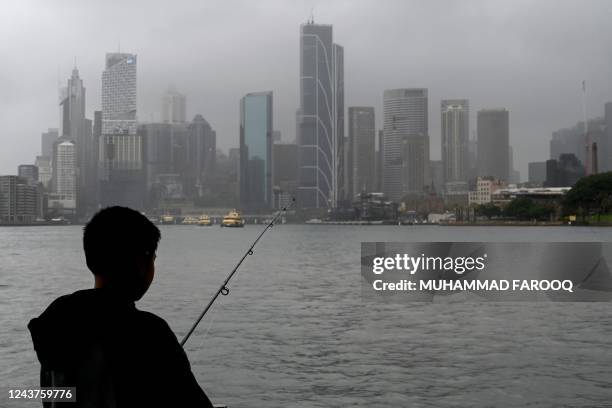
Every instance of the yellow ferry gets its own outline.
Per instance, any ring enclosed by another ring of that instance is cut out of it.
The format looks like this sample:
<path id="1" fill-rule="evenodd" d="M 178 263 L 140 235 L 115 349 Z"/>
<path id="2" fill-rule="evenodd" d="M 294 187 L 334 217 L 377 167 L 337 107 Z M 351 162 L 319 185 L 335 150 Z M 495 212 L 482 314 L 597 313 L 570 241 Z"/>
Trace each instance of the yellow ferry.
<path id="1" fill-rule="evenodd" d="M 244 226 L 244 222 L 240 214 L 237 210 L 234 209 L 224 216 L 222 221 L 220 225 L 222 227 L 242 227 Z"/>
<path id="2" fill-rule="evenodd" d="M 198 225 L 201 226 L 211 226 L 212 224 L 212 222 L 209 216 L 207 215 L 204 215 L 200 216 L 197 222 Z"/>

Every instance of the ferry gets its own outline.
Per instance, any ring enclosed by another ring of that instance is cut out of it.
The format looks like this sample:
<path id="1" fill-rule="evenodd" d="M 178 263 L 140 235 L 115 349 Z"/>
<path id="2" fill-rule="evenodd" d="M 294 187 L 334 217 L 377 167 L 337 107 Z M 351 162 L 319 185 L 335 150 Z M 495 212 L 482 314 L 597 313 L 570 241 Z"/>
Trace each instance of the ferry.
<path id="1" fill-rule="evenodd" d="M 209 216 L 207 215 L 204 215 L 200 216 L 197 222 L 198 225 L 201 226 L 211 226 L 212 224 L 212 222 Z"/>
<path id="2" fill-rule="evenodd" d="M 244 227 L 244 221 L 238 211 L 234 209 L 224 216 L 222 221 L 220 225 L 222 227 Z"/>
<path id="3" fill-rule="evenodd" d="M 182 224 L 187 225 L 194 225 L 198 224 L 199 220 L 195 217 L 191 216 L 188 216 L 183 219 Z"/>
<path id="4" fill-rule="evenodd" d="M 171 215 L 163 215 L 161 218 L 161 224 L 175 224 L 175 217 Z"/>

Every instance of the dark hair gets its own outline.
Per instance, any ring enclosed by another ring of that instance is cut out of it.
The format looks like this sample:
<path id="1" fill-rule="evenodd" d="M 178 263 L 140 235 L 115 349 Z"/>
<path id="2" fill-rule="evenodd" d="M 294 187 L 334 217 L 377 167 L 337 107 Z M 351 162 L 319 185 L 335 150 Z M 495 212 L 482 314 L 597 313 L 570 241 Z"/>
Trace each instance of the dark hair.
<path id="1" fill-rule="evenodd" d="M 144 255 L 154 256 L 161 235 L 159 230 L 152 222 L 139 212 L 126 207 L 114 206 L 105 208 L 96 213 L 84 228 L 83 243 L 87 265 L 93 274 L 109 276 L 118 273 L 123 273 L 132 266 L 132 262 L 136 257 Z"/>

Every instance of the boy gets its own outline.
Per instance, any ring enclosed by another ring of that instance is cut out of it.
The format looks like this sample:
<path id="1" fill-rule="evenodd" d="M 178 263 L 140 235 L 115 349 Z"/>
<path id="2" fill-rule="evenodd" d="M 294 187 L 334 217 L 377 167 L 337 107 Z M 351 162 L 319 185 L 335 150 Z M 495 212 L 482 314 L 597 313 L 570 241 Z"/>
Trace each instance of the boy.
<path id="1" fill-rule="evenodd" d="M 153 279 L 155 254 L 160 237 L 160 230 L 140 213 L 126 207 L 109 207 L 98 212 L 84 228 L 83 242 L 87 266 L 94 275 L 95 284 L 93 289 L 83 290 L 56 299 L 40 317 L 31 320 L 28 326 L 41 366 L 41 386 L 76 387 L 76 403 L 65 403 L 71 407 L 130 407 L 151 406 L 212 407 L 211 402 L 195 380 L 185 353 L 167 323 L 156 315 L 136 309 L 134 303 L 146 293 Z"/>

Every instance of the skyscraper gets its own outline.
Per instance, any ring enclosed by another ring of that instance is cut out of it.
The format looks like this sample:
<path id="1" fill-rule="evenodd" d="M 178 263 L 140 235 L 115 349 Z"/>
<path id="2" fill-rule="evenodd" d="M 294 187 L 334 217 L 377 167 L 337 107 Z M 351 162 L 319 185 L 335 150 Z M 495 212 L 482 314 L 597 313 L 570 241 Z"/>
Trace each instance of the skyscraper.
<path id="1" fill-rule="evenodd" d="M 508 183 L 510 170 L 509 165 L 509 112 L 505 109 L 485 109 L 477 112 L 477 127 L 478 171 L 478 176 L 491 176 Z"/>
<path id="2" fill-rule="evenodd" d="M 198 114 L 188 126 L 188 143 L 187 148 L 189 173 L 196 196 L 202 196 L 205 188 L 216 171 L 216 133 L 202 115 Z M 187 186 L 187 193 L 190 194 L 191 186 Z"/>
<path id="3" fill-rule="evenodd" d="M 136 84 L 137 62 L 136 55 L 124 53 L 108 53 L 106 57 L 106 68 L 102 75 L 102 139 L 99 145 L 100 163 L 98 175 L 101 182 L 100 189 L 100 200 L 102 206 L 117 204 L 142 209 L 144 201 L 144 185 L 142 151 L 142 136 L 137 134 L 136 109 Z"/>
<path id="4" fill-rule="evenodd" d="M 428 102 L 428 91 L 424 88 L 415 88 L 411 89 L 393 89 L 384 91 L 383 104 L 384 117 L 383 188 L 386 195 L 392 200 L 397 201 L 407 194 L 422 194 L 428 178 L 429 168 Z"/>
<path id="5" fill-rule="evenodd" d="M 72 71 L 71 77 L 67 80 L 67 87 L 60 89 L 60 136 L 62 140 L 74 143 L 76 151 L 76 200 L 77 208 L 83 212 L 85 206 L 88 202 L 87 198 L 91 197 L 92 191 L 87 191 L 94 181 L 91 178 L 91 162 L 94 158 L 91 155 L 92 150 L 91 129 L 91 121 L 85 118 L 86 90 L 81 79 L 77 68 L 75 67 Z"/>
<path id="6" fill-rule="evenodd" d="M 312 20 L 300 26 L 300 106 L 297 117 L 298 143 L 300 151 L 298 205 L 303 208 L 321 208 L 336 207 L 339 200 L 343 198 L 343 174 L 344 103 L 344 55 L 342 47 L 333 43 L 332 25 L 315 24 Z"/>
<path id="7" fill-rule="evenodd" d="M 448 182 L 467 181 L 467 168 L 468 152 L 469 130 L 469 104 L 468 100 L 462 99 L 441 100 L 441 154 L 442 160 L 444 181 Z"/>
<path id="8" fill-rule="evenodd" d="M 47 132 L 42 133 L 41 138 L 41 155 L 46 157 L 51 158 L 53 154 L 53 145 L 55 141 L 59 138 L 59 133 L 58 129 L 54 128 L 49 128 Z"/>
<path id="9" fill-rule="evenodd" d="M 612 102 L 607 102 L 604 106 L 604 110 L 605 114 L 604 118 L 605 122 L 606 135 L 605 142 L 602 147 L 602 152 L 601 156 L 606 158 L 607 165 L 604 167 L 602 167 L 604 171 L 612 171 Z"/>
<path id="10" fill-rule="evenodd" d="M 376 183 L 375 177 L 376 173 L 375 168 L 376 162 L 375 155 L 376 145 L 375 116 L 373 107 L 349 107 L 348 110 L 349 151 L 347 167 L 349 167 L 348 178 L 349 176 L 349 189 L 347 198 L 352 199 L 354 195 L 363 192 L 374 192 Z"/>
<path id="11" fill-rule="evenodd" d="M 53 186 L 53 193 L 49 195 L 49 208 L 53 208 L 58 214 L 71 216 L 75 214 L 77 202 L 77 155 L 75 143 L 61 137 L 54 145 L 53 164 L 53 176 L 52 180 Z"/>
<path id="12" fill-rule="evenodd" d="M 186 96 L 178 92 L 174 88 L 170 87 L 163 96 L 162 101 L 162 118 L 164 123 L 186 123 Z"/>
<path id="13" fill-rule="evenodd" d="M 241 100 L 240 105 L 240 199 L 241 207 L 246 210 L 260 210 L 272 208 L 272 145 L 273 123 L 273 97 L 272 92 L 259 92 L 246 94 Z"/>

